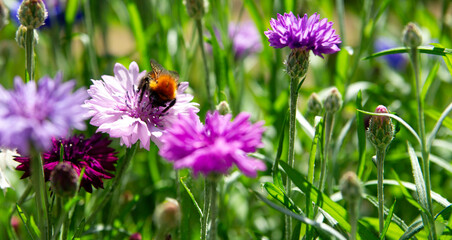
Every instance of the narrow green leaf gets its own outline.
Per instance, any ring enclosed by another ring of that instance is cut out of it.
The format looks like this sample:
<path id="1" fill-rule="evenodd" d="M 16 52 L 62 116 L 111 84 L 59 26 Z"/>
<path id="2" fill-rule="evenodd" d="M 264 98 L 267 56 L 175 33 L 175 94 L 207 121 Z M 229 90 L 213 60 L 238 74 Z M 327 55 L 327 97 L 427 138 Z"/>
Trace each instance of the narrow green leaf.
<path id="1" fill-rule="evenodd" d="M 268 182 L 267 182 L 262 186 L 265 188 L 269 195 L 273 197 L 273 199 L 277 200 L 287 208 L 292 211 L 296 213 L 302 213 L 302 212 L 286 194 L 279 188 L 272 183 Z"/>
<path id="2" fill-rule="evenodd" d="M 384 227 L 382 233 L 380 237 L 380 240 L 384 240 L 387 232 L 389 228 L 394 211 L 395 205 L 396 205 L 396 201 L 395 200 L 391 207 L 388 214 L 384 224 Z"/>
<path id="3" fill-rule="evenodd" d="M 301 221 L 297 221 L 294 229 L 292 233 L 292 237 L 290 238 L 293 240 L 299 240 L 301 235 L 301 227 L 302 223 Z"/>
<path id="4" fill-rule="evenodd" d="M 292 181 L 299 189 L 307 195 L 309 194 L 312 199 L 316 199 L 321 202 L 320 207 L 334 219 L 337 221 L 339 226 L 335 226 L 343 229 L 348 232 L 352 229 L 347 219 L 347 212 L 342 206 L 335 202 L 330 199 L 327 195 L 322 193 L 309 182 L 305 180 L 304 176 L 284 162 L 280 162 L 281 166 Z M 358 224 L 358 235 L 363 239 L 369 240 L 378 238 L 359 221 Z"/>
<path id="5" fill-rule="evenodd" d="M 358 172 L 357 176 L 358 174 L 359 179 L 364 180 L 363 177 L 364 172 L 365 168 L 366 158 L 365 154 L 366 148 L 366 137 L 364 121 L 364 116 L 362 112 L 357 111 L 356 116 L 357 125 L 358 145 L 359 158 Z M 357 95 L 355 105 L 357 109 L 361 109 L 363 108 L 362 103 L 362 91 L 360 90 Z"/>
<path id="6" fill-rule="evenodd" d="M 31 239 L 39 239 L 40 232 L 38 228 L 34 228 L 31 226 L 29 221 L 25 214 L 22 210 L 20 206 L 17 203 L 16 205 L 16 209 L 22 221 L 23 222 L 28 234 Z M 37 229 L 37 231 L 35 230 Z"/>
<path id="7" fill-rule="evenodd" d="M 331 235 L 341 240 L 345 240 L 347 239 L 343 236 L 333 228 L 326 224 L 315 221 L 299 214 L 297 214 L 274 203 L 266 198 L 260 194 L 256 192 L 254 192 L 257 196 L 259 198 L 271 207 L 280 212 L 287 215 L 292 217 L 306 224 L 308 224 L 314 227 L 319 233 L 325 235 L 328 239 Z"/>
<path id="8" fill-rule="evenodd" d="M 180 179 L 180 181 L 184 188 L 187 192 L 196 208 L 197 209 L 200 216 L 201 218 L 203 215 L 203 213 L 197 202 L 192 193 L 183 180 L 182 176 Z"/>
<path id="9" fill-rule="evenodd" d="M 448 171 L 451 173 L 452 173 L 452 166 L 450 162 L 444 159 L 432 154 L 430 154 L 429 157 L 430 161 L 435 164 Z M 418 157 L 422 157 L 422 153 L 418 152 L 416 152 L 416 153 Z"/>
<path id="10" fill-rule="evenodd" d="M 309 161 L 308 172 L 308 181 L 312 183 L 313 181 L 314 183 L 315 162 L 316 155 L 317 151 L 317 147 L 319 139 L 320 134 L 323 130 L 323 118 L 319 116 L 315 118 L 315 134 L 311 145 Z"/>
<path id="11" fill-rule="evenodd" d="M 288 117 L 287 111 L 284 117 L 284 121 L 281 127 L 279 141 L 278 147 L 273 167 L 272 172 L 273 182 L 278 188 L 283 189 L 284 189 L 281 174 L 279 170 L 279 165 L 278 163 L 281 158 L 282 153 L 284 144 L 285 132 L 285 127 L 287 123 L 287 115 Z"/>
<path id="12" fill-rule="evenodd" d="M 452 103 L 448 105 L 448 106 L 443 112 L 439 118 L 432 132 L 429 136 L 427 142 L 427 151 L 430 151 L 433 141 L 436 137 L 436 135 L 438 132 L 441 126 L 450 112 L 452 112 Z M 449 120 L 450 122 L 450 119 Z"/>
<path id="13" fill-rule="evenodd" d="M 443 55 L 443 58 L 450 73 L 452 76 L 452 55 L 450 54 L 445 54 L 447 55 Z M 432 43 L 430 44 L 436 47 L 441 49 L 445 47 L 444 46 L 438 43 Z"/>
<path id="14" fill-rule="evenodd" d="M 413 148 L 409 142 L 407 140 L 407 146 L 410 159 L 412 167 L 413 176 L 415 181 L 417 195 L 418 195 L 420 205 L 423 206 L 421 210 L 425 213 L 427 213 L 426 209 L 428 209 L 427 194 L 425 187 L 425 184 L 423 176 L 419 162 L 415 152 Z"/>
<path id="15" fill-rule="evenodd" d="M 400 240 L 406 240 L 411 238 L 416 234 L 421 231 L 423 227 L 423 223 L 422 220 L 419 220 L 410 225 L 403 235 L 400 238 Z"/>
<path id="16" fill-rule="evenodd" d="M 408 229 L 408 227 L 404 221 L 399 217 L 395 214 L 393 214 L 392 219 L 392 221 L 398 225 L 402 230 L 404 230 Z M 366 194 L 364 192 L 363 197 L 366 199 L 373 205 L 377 208 L 378 208 L 378 199 L 372 195 Z M 384 207 L 384 213 L 387 215 L 389 213 L 389 209 L 385 206 Z"/>
<path id="17" fill-rule="evenodd" d="M 296 119 L 310 139 L 313 139 L 315 133 L 315 129 L 312 126 L 301 113 L 297 110 L 296 113 Z"/>
<path id="18" fill-rule="evenodd" d="M 422 208 L 419 204 L 412 196 L 405 187 L 396 172 L 392 168 L 392 173 L 396 179 L 402 192 L 402 193 L 410 204 L 417 208 L 417 209 L 422 210 Z"/>
<path id="19" fill-rule="evenodd" d="M 421 46 L 422 47 L 418 47 L 419 52 L 421 53 L 425 53 L 435 55 L 445 56 L 449 54 L 452 54 L 452 49 L 445 48 L 441 47 L 437 47 Z M 404 47 L 397 47 L 399 48 L 394 48 L 386 50 L 371 54 L 371 55 L 364 58 L 363 59 L 363 60 L 367 60 L 373 58 L 382 56 L 386 55 L 402 53 L 407 53 L 411 49 Z"/>
<path id="20" fill-rule="evenodd" d="M 67 25 L 73 25 L 78 8 L 78 0 L 68 0 L 66 4 L 65 19 Z"/>
<path id="21" fill-rule="evenodd" d="M 422 88 L 421 97 L 421 101 L 424 102 L 425 98 L 432 83 L 436 76 L 440 66 L 439 62 L 436 62 L 436 63 L 430 71 L 424 84 Z"/>
<path id="22" fill-rule="evenodd" d="M 358 111 L 367 114 L 371 115 L 380 116 L 387 116 L 392 118 L 396 120 L 409 130 L 412 135 L 416 138 L 417 142 L 421 145 L 421 141 L 418 135 L 414 129 L 400 117 L 396 115 L 387 113 L 377 113 L 365 111 L 358 109 L 356 110 Z"/>
<path id="23" fill-rule="evenodd" d="M 86 221 L 85 223 L 85 218 L 83 218 L 76 229 L 74 235 L 72 239 L 76 239 L 80 238 L 83 232 L 84 232 L 85 225 Z"/>
<path id="24" fill-rule="evenodd" d="M 127 8 L 130 18 L 130 22 L 137 46 L 138 51 L 139 51 L 142 58 L 141 64 L 143 65 L 147 65 L 150 58 L 148 52 L 147 48 L 146 39 L 147 39 L 144 34 L 145 33 L 139 12 L 139 11 L 136 5 L 133 1 L 128 1 L 127 4 Z"/>

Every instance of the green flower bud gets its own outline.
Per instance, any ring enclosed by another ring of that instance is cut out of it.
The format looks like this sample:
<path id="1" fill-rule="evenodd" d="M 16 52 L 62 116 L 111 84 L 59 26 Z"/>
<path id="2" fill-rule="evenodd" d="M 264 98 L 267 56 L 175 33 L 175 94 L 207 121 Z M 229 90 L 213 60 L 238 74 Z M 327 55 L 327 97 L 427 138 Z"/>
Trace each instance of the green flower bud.
<path id="1" fill-rule="evenodd" d="M 204 0 L 185 0 L 185 3 L 187 11 L 189 16 L 195 19 L 201 19 L 205 12 L 204 5 Z"/>
<path id="2" fill-rule="evenodd" d="M 421 32 L 418 26 L 415 24 L 411 22 L 407 24 L 403 32 L 403 39 L 402 39 L 405 46 L 411 48 L 416 48 L 422 44 L 422 37 Z"/>
<path id="3" fill-rule="evenodd" d="M 170 198 L 166 198 L 165 201 L 157 206 L 155 211 L 153 217 L 158 229 L 158 231 L 165 234 L 176 228 L 180 224 L 181 216 L 181 210 L 178 202 L 174 199 Z"/>
<path id="4" fill-rule="evenodd" d="M 308 101 L 307 106 L 308 112 L 309 112 L 317 116 L 321 114 L 323 109 L 323 105 L 319 97 L 316 93 L 312 93 L 309 98 Z"/>
<path id="5" fill-rule="evenodd" d="M 394 126 L 389 116 L 372 116 L 369 121 L 369 126 L 366 132 L 367 137 L 372 144 L 377 148 L 386 148 L 390 143 L 394 137 Z M 382 105 L 379 105 L 374 112 L 379 113 L 389 113 L 386 107 Z"/>
<path id="6" fill-rule="evenodd" d="M 19 46 L 23 48 L 25 48 L 27 32 L 27 28 L 25 26 L 21 25 L 16 32 L 16 37 L 15 39 Z M 39 39 L 37 31 L 34 28 L 33 32 L 34 36 L 33 40 L 33 44 L 35 45 L 37 44 Z"/>
<path id="7" fill-rule="evenodd" d="M 222 101 L 216 106 L 216 110 L 221 114 L 219 115 L 225 115 L 231 112 L 229 105 L 226 101 Z"/>
<path id="8" fill-rule="evenodd" d="M 8 9 L 4 4 L 2 0 L 0 0 L 0 30 L 9 23 L 9 11 Z"/>
<path id="9" fill-rule="evenodd" d="M 286 71 L 288 75 L 292 78 L 300 78 L 305 76 L 307 72 L 309 64 L 309 51 L 301 48 L 296 48 L 291 51 L 285 63 L 286 67 Z"/>
<path id="10" fill-rule="evenodd" d="M 48 15 L 46 8 L 42 0 L 24 0 L 20 6 L 18 12 L 18 17 L 21 24 L 28 28 L 35 29 L 39 28 L 40 26 L 44 25 L 44 22 Z"/>
<path id="11" fill-rule="evenodd" d="M 341 108 L 342 104 L 342 97 L 340 93 L 337 88 L 333 88 L 330 92 L 328 96 L 326 98 L 324 102 L 324 106 L 325 110 L 326 111 L 330 113 L 334 113 L 338 111 Z"/>
<path id="12" fill-rule="evenodd" d="M 355 203 L 361 199 L 362 190 L 361 185 L 358 178 L 354 172 L 350 171 L 344 174 L 340 181 L 340 188 L 342 196 L 345 201 L 350 204 L 354 204 Z"/>
<path id="13" fill-rule="evenodd" d="M 77 189 L 78 176 L 76 172 L 73 168 L 71 164 L 67 162 L 60 162 L 52 171 L 50 176 L 51 186 L 54 193 L 61 197 L 70 197 L 74 195 Z"/>

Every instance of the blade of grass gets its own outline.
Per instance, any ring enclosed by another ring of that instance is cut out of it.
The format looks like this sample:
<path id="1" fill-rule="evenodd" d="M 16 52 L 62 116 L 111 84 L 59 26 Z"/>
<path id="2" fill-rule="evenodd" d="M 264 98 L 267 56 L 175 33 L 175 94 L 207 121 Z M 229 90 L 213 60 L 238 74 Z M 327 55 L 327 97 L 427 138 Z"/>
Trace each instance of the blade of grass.
<path id="1" fill-rule="evenodd" d="M 302 213 L 301 209 L 300 209 L 294 204 L 293 200 L 288 197 L 283 191 L 272 183 L 268 182 L 267 182 L 263 184 L 263 186 L 269 195 L 274 199 L 278 201 L 282 204 L 288 209 L 296 213 Z"/>
<path id="2" fill-rule="evenodd" d="M 281 158 L 282 153 L 284 144 L 285 134 L 285 128 L 287 121 L 287 117 L 288 115 L 286 111 L 286 115 L 284 117 L 284 121 L 281 127 L 279 140 L 278 147 L 273 167 L 272 172 L 273 182 L 278 188 L 283 189 L 284 189 L 284 185 L 282 181 L 282 178 L 281 174 L 279 170 L 279 165 L 278 163 Z"/>
<path id="3" fill-rule="evenodd" d="M 182 176 L 180 179 L 180 181 L 181 183 L 184 188 L 190 197 L 200 216 L 201 218 L 203 215 L 203 213 L 196 200 L 193 195 L 191 191 L 187 186 L 183 180 Z"/>
<path id="4" fill-rule="evenodd" d="M 430 151 L 433 141 L 436 137 L 436 135 L 438 132 L 443 122 L 446 118 L 448 114 L 452 111 L 452 103 L 448 105 L 448 106 L 443 112 L 435 125 L 435 126 L 432 132 L 429 136 L 427 142 L 427 151 Z"/>
<path id="5" fill-rule="evenodd" d="M 401 236 L 400 240 L 406 240 L 411 238 L 416 234 L 421 231 L 424 227 L 422 220 L 418 220 L 409 226 L 405 233 Z M 448 221 L 452 215 L 451 216 L 452 209 L 452 205 L 449 205 L 440 212 L 435 216 L 435 221 Z"/>
<path id="6" fill-rule="evenodd" d="M 423 85 L 421 95 L 421 101 L 424 102 L 429 89 L 435 78 L 439 69 L 440 64 L 441 63 L 437 62 L 436 63 L 430 71 L 424 84 Z"/>
<path id="7" fill-rule="evenodd" d="M 402 183 L 399 177 L 396 172 L 392 168 L 392 173 L 396 179 L 402 192 L 402 193 L 405 197 L 409 203 L 418 209 L 421 210 L 422 208 L 419 204 L 412 196 L 405 187 Z"/>
<path id="8" fill-rule="evenodd" d="M 357 125 L 358 145 L 359 159 L 358 170 L 358 174 L 359 179 L 364 180 L 363 177 L 366 161 L 366 157 L 365 153 L 366 149 L 366 135 L 365 130 L 363 113 L 359 111 L 357 111 L 356 116 Z M 360 90 L 357 95 L 355 105 L 357 109 L 361 109 L 363 108 L 362 103 L 362 91 Z"/>
<path id="9" fill-rule="evenodd" d="M 390 223 L 393 216 L 394 210 L 396 203 L 396 201 L 395 200 L 391 207 L 387 216 L 382 233 L 380 237 L 380 240 L 384 240 L 387 232 L 389 228 Z"/>
<path id="10" fill-rule="evenodd" d="M 428 210 L 427 193 L 425 188 L 425 184 L 419 161 L 413 148 L 407 140 L 407 146 L 410 159 L 411 162 L 413 175 L 416 187 L 416 191 L 418 196 L 418 200 L 421 206 L 421 211 L 425 213 L 426 214 L 428 213 L 427 208 Z"/>
<path id="11" fill-rule="evenodd" d="M 21 207 L 17 204 L 16 205 L 16 209 L 19 215 L 19 216 L 24 224 L 25 227 L 31 239 L 39 239 L 38 235 L 39 236 L 40 235 L 39 230 L 40 229 L 36 226 L 32 226 L 32 225 L 26 216 Z"/>
<path id="12" fill-rule="evenodd" d="M 299 214 L 297 214 L 274 203 L 266 198 L 260 194 L 254 191 L 254 192 L 258 197 L 260 199 L 268 205 L 278 211 L 282 213 L 292 217 L 306 224 L 308 224 L 314 227 L 321 234 L 328 236 L 333 236 L 341 240 L 345 240 L 347 239 L 343 236 L 333 228 L 326 224 L 315 221 Z"/>
<path id="13" fill-rule="evenodd" d="M 406 223 L 399 217 L 395 214 L 393 214 L 392 219 L 392 221 L 398 225 L 402 230 L 404 230 L 408 229 L 408 227 Z M 378 202 L 377 198 L 368 194 L 363 194 L 363 197 L 376 207 L 378 207 Z M 384 213 L 387 214 L 389 213 L 389 210 L 385 205 L 384 209 Z"/>

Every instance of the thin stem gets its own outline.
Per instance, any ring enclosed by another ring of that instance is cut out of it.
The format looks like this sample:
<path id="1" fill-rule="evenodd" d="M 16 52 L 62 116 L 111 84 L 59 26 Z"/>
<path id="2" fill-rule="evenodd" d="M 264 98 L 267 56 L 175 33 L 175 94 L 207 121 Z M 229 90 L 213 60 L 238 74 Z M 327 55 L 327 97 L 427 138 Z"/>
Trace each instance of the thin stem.
<path id="1" fill-rule="evenodd" d="M 209 109 L 213 109 L 213 103 L 211 95 L 210 76 L 210 74 L 206 55 L 204 46 L 203 37 L 203 32 L 201 19 L 196 19 L 196 25 L 198 32 L 199 37 L 198 39 L 201 50 L 203 61 L 205 73 L 205 80 L 207 95 L 209 107 Z"/>
<path id="2" fill-rule="evenodd" d="M 46 188 L 44 181 L 44 176 L 42 160 L 39 152 L 32 150 L 31 159 L 31 166 L 32 164 L 31 175 L 32 181 L 35 192 L 38 216 L 38 222 L 41 234 L 41 239 L 50 239 L 49 231 L 49 227 L 48 208 Z"/>
<path id="3" fill-rule="evenodd" d="M 89 59 L 90 65 L 89 64 L 92 75 L 90 76 L 98 76 L 98 67 L 95 50 L 94 49 L 93 42 L 92 42 L 94 38 L 94 32 L 92 22 L 93 24 L 91 13 L 90 0 L 85 0 L 84 3 L 84 10 L 85 26 L 89 37 L 88 52 Z"/>
<path id="4" fill-rule="evenodd" d="M 26 38 L 26 42 L 25 46 L 26 50 L 26 62 L 27 66 L 28 78 L 26 78 L 26 82 L 35 80 L 34 79 L 34 53 L 34 29 L 28 28 L 27 27 Z"/>
<path id="5" fill-rule="evenodd" d="M 331 138 L 334 120 L 334 113 L 332 112 L 326 112 L 325 115 L 325 131 L 324 140 L 325 142 L 323 150 L 323 160 L 321 163 L 321 170 L 319 184 L 319 191 L 323 191 L 325 187 L 327 167 L 328 163 L 328 157 L 329 143 Z"/>
<path id="6" fill-rule="evenodd" d="M 289 135 L 288 158 L 288 165 L 292 167 L 295 165 L 294 160 L 294 155 L 295 157 L 294 150 L 295 141 L 296 123 L 296 115 L 298 95 L 297 86 L 298 88 L 298 78 L 290 78 L 290 98 L 289 121 Z M 290 239 L 291 227 L 291 218 L 286 215 L 285 218 L 285 235 L 286 239 Z M 287 195 L 290 196 L 291 194 L 291 181 L 287 175 L 286 180 L 286 187 Z"/>
<path id="7" fill-rule="evenodd" d="M 412 63 L 415 76 L 415 80 L 416 96 L 418 108 L 418 117 L 419 135 L 421 139 L 421 148 L 423 163 L 423 174 L 425 183 L 425 187 L 427 196 L 427 209 L 429 213 L 428 219 L 430 227 L 429 234 L 429 239 L 436 239 L 436 231 L 433 216 L 432 202 L 431 193 L 430 168 L 429 163 L 429 153 L 427 150 L 426 143 L 425 124 L 423 104 L 420 94 L 421 89 L 418 56 L 418 51 L 416 48 L 412 48 L 410 52 L 411 61 Z"/>
<path id="8" fill-rule="evenodd" d="M 86 225 L 90 225 L 94 220 L 97 216 L 99 211 L 102 210 L 114 194 L 115 190 L 120 189 L 120 185 L 124 174 L 130 163 L 132 158 L 134 157 L 136 150 L 140 142 L 136 142 L 132 147 L 127 149 L 124 157 L 123 158 L 123 162 L 121 166 L 119 168 L 113 182 L 110 186 L 107 193 L 106 194 L 99 205 L 96 207 L 94 209 L 91 213 L 91 215 L 87 218 Z"/>
<path id="9" fill-rule="evenodd" d="M 215 179 L 211 179 L 210 181 L 209 179 L 210 185 L 210 195 L 211 193 L 210 200 L 210 208 L 209 212 L 210 216 L 210 223 L 209 240 L 215 240 L 216 238 L 216 227 L 217 229 L 216 220 L 217 206 L 216 202 L 217 196 L 217 189 L 216 191 L 217 184 L 217 180 Z"/>
<path id="10" fill-rule="evenodd" d="M 378 203 L 379 229 L 380 237 L 382 233 L 384 226 L 384 188 L 383 184 L 384 174 L 384 162 L 386 150 L 386 148 L 378 148 L 377 146 L 376 152 L 377 166 L 378 176 L 377 174 L 378 185 L 377 189 L 378 199 Z"/>
<path id="11" fill-rule="evenodd" d="M 349 205 L 349 211 L 350 219 L 351 231 L 350 240 L 356 240 L 357 226 L 359 209 L 359 205 L 360 201 L 358 200 L 359 201 L 350 202 Z"/>
<path id="12" fill-rule="evenodd" d="M 201 238 L 202 240 L 206 240 L 207 238 L 207 219 L 210 201 L 210 189 L 207 177 L 205 177 L 204 186 L 204 196 L 203 213 L 201 221 Z"/>

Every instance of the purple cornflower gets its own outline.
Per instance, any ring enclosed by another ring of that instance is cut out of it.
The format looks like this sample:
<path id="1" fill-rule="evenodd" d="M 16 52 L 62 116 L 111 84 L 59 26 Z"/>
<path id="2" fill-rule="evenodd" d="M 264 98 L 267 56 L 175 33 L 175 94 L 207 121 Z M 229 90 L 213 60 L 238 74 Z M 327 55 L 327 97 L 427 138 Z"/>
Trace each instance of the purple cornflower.
<path id="1" fill-rule="evenodd" d="M 0 146 L 11 148 L 16 148 L 20 154 L 28 154 L 31 145 L 38 151 L 42 150 L 47 151 L 51 146 L 51 141 L 52 137 L 60 137 L 67 136 L 72 128 L 83 130 L 85 128 L 86 110 L 81 107 L 82 103 L 87 97 L 85 89 L 80 89 L 73 93 L 72 92 L 76 81 L 69 81 L 62 84 L 62 73 L 56 75 L 54 80 L 47 76 L 41 78 L 37 84 L 33 81 L 24 84 L 20 77 L 15 77 L 15 89 L 7 91 L 0 85 Z"/>
<path id="2" fill-rule="evenodd" d="M 42 154 L 45 180 L 49 182 L 52 170 L 60 163 L 60 150 L 63 145 L 63 162 L 69 162 L 79 177 L 83 167 L 85 171 L 80 185 L 88 192 L 92 192 L 92 187 L 99 188 L 103 188 L 103 183 L 102 179 L 109 179 L 114 176 L 111 172 L 115 171 L 115 167 L 114 165 L 118 159 L 116 156 L 117 152 L 108 145 L 112 142 L 107 138 L 102 138 L 102 134 L 96 132 L 92 137 L 87 139 L 82 135 L 78 135 L 65 139 L 52 139 L 52 149 L 49 151 Z M 22 163 L 15 169 L 26 172 L 22 175 L 22 179 L 30 176 L 30 157 L 15 157 L 15 160 Z"/>
<path id="3" fill-rule="evenodd" d="M 311 50 L 314 54 L 323 58 L 323 54 L 331 54 L 341 50 L 337 47 L 341 42 L 340 37 L 336 34 L 334 29 L 332 28 L 333 22 L 328 22 L 328 18 L 321 19 L 319 14 L 315 13 L 309 17 L 306 13 L 301 19 L 297 14 L 297 18 L 292 12 L 282 15 L 278 14 L 276 19 L 271 19 L 270 24 L 273 30 L 268 29 L 265 33 L 269 40 L 271 46 L 275 48 L 283 48 L 287 46 L 292 49 L 300 48 L 307 50 Z"/>
<path id="4" fill-rule="evenodd" d="M 408 63 L 408 59 L 406 55 L 401 53 L 399 54 L 395 54 L 385 55 L 381 57 L 386 61 L 388 65 L 394 69 L 399 70 L 403 70 L 407 64 Z M 399 45 L 393 40 L 389 38 L 385 37 L 380 37 L 375 41 L 374 46 L 375 51 L 378 52 L 401 46 L 401 44 Z"/>
<path id="5" fill-rule="evenodd" d="M 159 139 L 165 129 L 177 120 L 177 115 L 182 114 L 188 114 L 189 111 L 199 111 L 196 103 L 192 103 L 193 96 L 184 92 L 188 87 L 188 82 L 181 82 L 178 87 L 176 98 L 176 104 L 167 110 L 165 106 L 153 106 L 151 100 L 145 96 L 140 102 L 140 93 L 137 88 L 141 79 L 146 75 L 146 71 L 140 72 L 137 64 L 132 62 L 128 70 L 122 65 L 117 63 L 114 68 L 114 76 L 104 75 L 101 80 L 92 80 L 93 84 L 88 91 L 92 99 L 87 100 L 83 106 L 89 110 L 88 116 L 92 116 L 90 123 L 95 126 L 99 127 L 97 131 L 107 133 L 114 138 L 120 138 L 120 143 L 129 147 L 140 139 L 142 148 L 149 150 L 151 139 L 157 146 L 161 146 Z"/>
<path id="6" fill-rule="evenodd" d="M 159 154 L 168 160 L 174 162 L 175 169 L 184 168 L 191 168 L 196 177 L 200 172 L 206 175 L 213 173 L 227 174 L 230 168 L 235 164 L 246 176 L 255 177 L 257 174 L 257 170 L 265 170 L 266 166 L 264 163 L 246 155 L 255 151 L 262 146 L 261 138 L 264 131 L 263 122 L 252 124 L 249 121 L 250 114 L 245 113 L 241 113 L 231 122 L 232 114 L 221 115 L 216 111 L 213 113 L 208 113 L 206 117 L 206 124 L 204 125 L 200 122 L 199 118 L 193 111 L 188 115 L 180 115 L 178 121 L 173 124 L 162 137 L 163 144 Z"/>
<path id="7" fill-rule="evenodd" d="M 255 26 L 252 22 L 236 23 L 231 22 L 228 26 L 228 35 L 232 40 L 232 45 L 236 58 L 241 58 L 254 53 L 261 51 L 262 47 L 261 39 L 257 30 Z"/>

